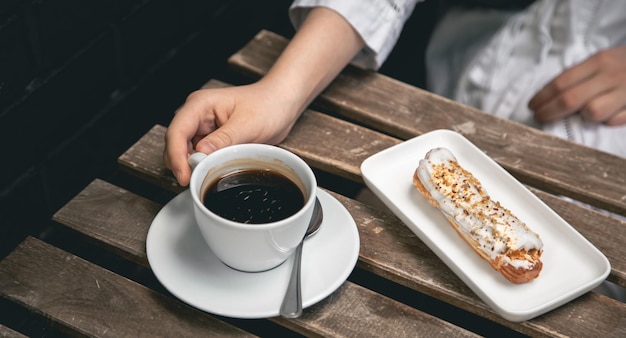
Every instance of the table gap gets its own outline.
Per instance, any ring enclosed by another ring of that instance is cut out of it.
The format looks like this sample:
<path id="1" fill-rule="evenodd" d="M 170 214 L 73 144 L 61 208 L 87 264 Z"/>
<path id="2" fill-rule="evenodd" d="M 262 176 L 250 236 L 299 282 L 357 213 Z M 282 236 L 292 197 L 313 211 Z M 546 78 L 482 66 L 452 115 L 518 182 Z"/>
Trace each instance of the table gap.
<path id="1" fill-rule="evenodd" d="M 0 313 L 3 313 L 0 317 L 0 324 L 1 324 L 28 337 L 40 337 L 55 338 L 68 337 L 57 327 L 51 325 L 50 321 L 46 320 L 42 315 L 32 312 L 25 308 L 9 300 L 0 297 Z"/>

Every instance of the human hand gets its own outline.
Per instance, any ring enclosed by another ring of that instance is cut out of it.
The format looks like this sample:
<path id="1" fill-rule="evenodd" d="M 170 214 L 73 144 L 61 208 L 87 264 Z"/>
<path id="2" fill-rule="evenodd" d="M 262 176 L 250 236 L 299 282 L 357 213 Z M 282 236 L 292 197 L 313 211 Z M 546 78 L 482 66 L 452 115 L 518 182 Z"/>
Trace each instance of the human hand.
<path id="1" fill-rule="evenodd" d="M 535 112 L 535 120 L 541 123 L 550 122 L 579 112 L 586 120 L 613 125 L 619 125 L 626 124 L 626 46 L 620 46 L 600 51 L 579 64 L 566 70 L 551 81 L 532 98 L 529 103 L 529 108 Z"/>
<path id="2" fill-rule="evenodd" d="M 195 151 L 209 153 L 227 146 L 239 143 L 263 143 L 276 144 L 283 140 L 288 134 L 296 120 L 299 112 L 289 108 L 292 107 L 278 96 L 278 92 L 266 85 L 259 82 L 249 85 L 236 87 L 213 89 L 203 89 L 191 93 L 182 107 L 178 110 L 165 134 L 165 148 L 163 158 L 164 163 L 173 173 L 179 183 L 184 186 L 188 185 L 192 173 L 188 163 L 188 156 Z"/>
<path id="3" fill-rule="evenodd" d="M 365 44 L 361 37 L 339 13 L 323 6 L 312 9 L 298 31 L 267 74 L 259 81 L 251 85 L 227 88 L 200 90 L 191 94 L 173 119 L 165 135 L 164 163 L 174 174 L 181 185 L 188 185 L 191 174 L 191 170 L 187 162 L 188 156 L 195 150 L 208 154 L 223 147 L 239 143 L 262 143 L 277 144 L 286 137 L 300 114 L 305 108 L 336 76 Z"/>

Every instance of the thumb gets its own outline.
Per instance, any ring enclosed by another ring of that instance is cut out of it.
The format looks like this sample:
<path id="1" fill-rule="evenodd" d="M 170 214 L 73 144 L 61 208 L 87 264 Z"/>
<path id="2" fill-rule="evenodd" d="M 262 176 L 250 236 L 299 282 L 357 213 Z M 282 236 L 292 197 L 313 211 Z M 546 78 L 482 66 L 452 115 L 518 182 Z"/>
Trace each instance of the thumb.
<path id="1" fill-rule="evenodd" d="M 233 131 L 225 126 L 222 126 L 206 136 L 199 141 L 196 145 L 195 150 L 203 153 L 208 154 L 222 148 L 235 144 L 236 141 L 234 136 L 235 134 Z"/>

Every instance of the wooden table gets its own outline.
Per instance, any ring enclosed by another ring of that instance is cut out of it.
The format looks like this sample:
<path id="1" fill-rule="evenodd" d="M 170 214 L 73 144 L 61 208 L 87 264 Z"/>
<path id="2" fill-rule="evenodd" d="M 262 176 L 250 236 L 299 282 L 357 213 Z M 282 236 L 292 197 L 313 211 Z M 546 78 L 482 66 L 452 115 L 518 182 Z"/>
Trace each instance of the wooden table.
<path id="1" fill-rule="evenodd" d="M 165 126 L 156 125 L 119 158 L 119 166 L 132 177 L 123 188 L 97 178 L 53 216 L 63 239 L 44 241 L 30 236 L 0 263 L 0 294 L 6 307 L 41 320 L 61 333 L 75 336 L 147 336 L 280 335 L 301 334 L 309 336 L 449 336 L 500 335 L 626 337 L 626 304 L 595 292 L 589 292 L 563 306 L 531 320 L 518 323 L 505 320 L 483 302 L 397 218 L 373 198 L 362 199 L 363 180 L 359 168 L 362 161 L 371 155 L 405 140 L 435 129 L 450 129 L 461 133 L 506 169 L 606 255 L 613 268 L 607 280 L 626 288 L 626 223 L 608 213 L 596 211 L 559 197 L 564 195 L 616 214 L 626 215 L 626 160 L 567 142 L 512 122 L 501 120 L 375 73 L 348 67 L 302 117 L 286 140 L 280 146 L 302 156 L 316 171 L 322 188 L 329 192 L 345 206 L 356 222 L 361 244 L 357 266 L 348 280 L 330 296 L 305 310 L 301 319 L 274 318 L 251 320 L 227 318 L 205 313 L 189 306 L 169 294 L 151 273 L 146 254 L 146 235 L 153 219 L 166 202 L 183 190 L 162 164 Z M 228 61 L 236 69 L 257 79 L 266 72 L 288 42 L 281 37 L 264 30 Z M 222 82 L 210 80 L 206 87 L 228 86 Z M 10 328 L 0 326 L 0 334 L 17 334 Z"/>

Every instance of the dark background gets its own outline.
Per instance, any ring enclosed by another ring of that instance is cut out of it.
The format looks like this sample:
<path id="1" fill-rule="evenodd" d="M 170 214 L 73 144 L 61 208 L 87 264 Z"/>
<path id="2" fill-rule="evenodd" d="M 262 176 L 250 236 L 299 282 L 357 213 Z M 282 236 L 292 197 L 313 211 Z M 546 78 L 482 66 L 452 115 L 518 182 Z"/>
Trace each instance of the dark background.
<path id="1" fill-rule="evenodd" d="M 293 32 L 286 13 L 291 1 L 209 0 L 109 0 L 92 1 L 72 0 L 39 0 L 35 1 L 1 0 L 0 5 L 0 149 L 0 257 L 4 257 L 28 234 L 38 236 L 50 222 L 51 215 L 96 177 L 114 182 L 118 176 L 115 159 L 156 123 L 167 125 L 175 110 L 189 94 L 211 78 L 230 80 L 225 60 L 263 27 L 289 37 Z"/>
<path id="2" fill-rule="evenodd" d="M 47 240 L 71 252 L 75 249 L 106 267 L 141 279 L 147 272 L 128 272 L 125 262 L 84 243 L 85 247 L 67 248 L 68 243 L 80 247 L 78 240 L 67 240 L 51 220 L 52 215 L 95 179 L 99 178 L 151 198 L 163 192 L 150 186 L 131 186 L 138 181 L 129 178 L 117 169 L 117 158 L 156 124 L 167 126 L 175 111 L 190 93 L 212 78 L 235 84 L 251 82 L 228 69 L 227 59 L 263 28 L 290 38 L 295 33 L 288 18 L 288 8 L 292 0 L 257 1 L 249 0 L 0 0 L 0 260 L 29 235 Z M 423 51 L 437 16 L 437 0 L 418 4 L 398 43 L 379 72 L 422 88 L 424 81 Z M 57 336 L 43 318 L 33 317 L 14 304 L 0 300 L 0 323 L 33 336 Z M 428 297 L 411 300 L 416 304 L 428 304 L 428 311 L 442 317 L 463 318 L 458 324 L 479 332 L 484 321 Z M 390 284 L 379 277 L 355 270 L 351 280 L 363 285 Z M 387 296 L 401 299 L 407 290 L 396 284 L 395 293 Z M 274 333 L 275 325 L 251 329 Z M 172 194 L 162 194 L 164 204 Z M 244 320 L 236 325 L 251 325 Z M 332 184 L 337 191 L 345 188 Z"/>
<path id="3" fill-rule="evenodd" d="M 228 70 L 226 60 L 263 28 L 290 38 L 294 32 L 287 13 L 291 0 L 260 1 L 248 0 L 30 0 L 1 0 L 0 6 L 0 258 L 5 256 L 27 235 L 40 236 L 49 224 L 51 215 L 96 177 L 117 183 L 120 179 L 115 159 L 155 124 L 167 125 L 177 107 L 183 103 L 187 95 L 213 77 L 234 84 L 244 81 Z M 420 86 L 422 79 L 422 50 L 434 17 L 433 2 L 418 5 L 420 15 L 409 22 L 410 29 L 399 44 L 381 72 Z"/>

